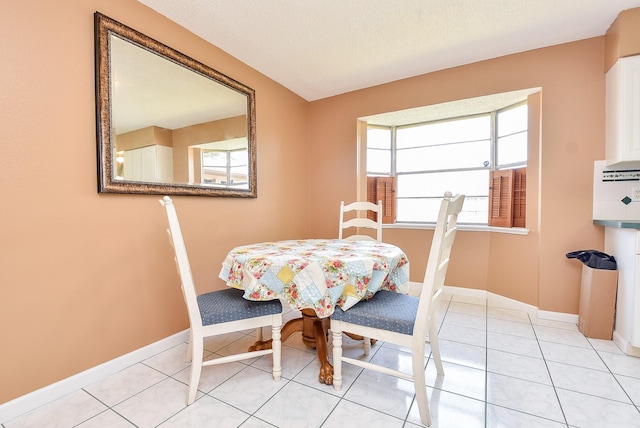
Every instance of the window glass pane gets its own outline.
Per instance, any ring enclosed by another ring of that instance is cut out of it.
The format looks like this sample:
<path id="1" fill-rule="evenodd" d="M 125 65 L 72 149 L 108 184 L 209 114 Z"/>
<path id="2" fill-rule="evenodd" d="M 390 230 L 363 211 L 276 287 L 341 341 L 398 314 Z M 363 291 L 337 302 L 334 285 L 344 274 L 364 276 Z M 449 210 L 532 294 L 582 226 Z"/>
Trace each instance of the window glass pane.
<path id="1" fill-rule="evenodd" d="M 471 196 L 488 196 L 489 176 L 489 169 L 484 170 L 462 171 L 416 174 L 407 174 L 397 175 L 397 198 L 418 197 L 442 197 L 447 190 L 455 194 L 463 194 Z"/>
<path id="2" fill-rule="evenodd" d="M 235 166 L 248 165 L 248 151 L 246 150 L 239 150 L 237 151 L 232 151 L 230 154 L 230 164 L 231 166 Z"/>
<path id="3" fill-rule="evenodd" d="M 436 223 L 442 197 L 436 198 L 422 198 L 398 199 L 396 210 L 396 222 L 427 222 Z M 488 197 L 478 196 L 465 196 L 465 201 L 461 212 L 458 218 L 458 223 L 477 224 L 487 224 L 488 220 Z"/>
<path id="4" fill-rule="evenodd" d="M 202 151 L 202 157 L 203 165 L 207 167 L 210 166 L 215 166 L 226 167 L 227 163 L 227 153 L 219 151 Z"/>
<path id="5" fill-rule="evenodd" d="M 240 167 L 233 167 L 230 169 L 231 175 L 231 184 L 235 185 L 246 184 L 248 181 L 248 169 L 245 165 Z"/>
<path id="6" fill-rule="evenodd" d="M 399 173 L 404 172 L 438 170 L 460 168 L 482 168 L 485 162 L 489 162 L 490 158 L 490 140 L 453 144 L 398 150 L 397 153 L 396 168 Z"/>
<path id="7" fill-rule="evenodd" d="M 366 163 L 367 161 L 367 173 L 391 174 L 391 150 L 382 150 L 368 149 Z"/>
<path id="8" fill-rule="evenodd" d="M 526 163 L 527 159 L 527 132 L 520 132 L 522 133 L 513 134 L 509 136 L 500 138 L 498 139 L 497 148 L 497 160 L 498 166 L 507 164 L 518 163 Z"/>
<path id="9" fill-rule="evenodd" d="M 367 130 L 367 147 L 370 148 L 384 149 L 391 150 L 391 129 L 374 128 L 370 127 Z"/>
<path id="10" fill-rule="evenodd" d="M 210 184 L 226 184 L 227 180 L 227 172 L 226 167 L 208 167 L 203 168 L 203 178 L 202 176 L 203 183 Z"/>
<path id="11" fill-rule="evenodd" d="M 396 222 L 436 222 L 440 204 L 441 198 L 434 198 L 430 199 L 398 199 L 396 207 Z"/>
<path id="12" fill-rule="evenodd" d="M 227 151 L 221 150 L 203 150 L 202 155 L 202 161 L 203 165 L 202 169 L 203 175 L 202 179 L 204 183 L 211 185 L 240 186 L 246 187 L 248 180 L 248 150 L 242 150 Z"/>
<path id="13" fill-rule="evenodd" d="M 397 146 L 398 149 L 422 146 L 479 140 L 490 139 L 491 121 L 490 115 L 469 118 L 449 121 L 438 122 L 398 129 L 396 134 Z"/>
<path id="14" fill-rule="evenodd" d="M 223 175 L 226 179 L 226 167 L 206 166 L 205 169 L 206 173 L 216 174 Z"/>
<path id="15" fill-rule="evenodd" d="M 488 196 L 479 196 L 465 195 L 465 200 L 462 211 L 459 215 L 458 220 L 459 223 L 484 224 L 488 224 Z"/>
<path id="16" fill-rule="evenodd" d="M 500 137 L 522 131 L 528 129 L 528 112 L 527 105 L 526 104 L 506 110 L 500 111 L 497 114 L 497 135 Z"/>

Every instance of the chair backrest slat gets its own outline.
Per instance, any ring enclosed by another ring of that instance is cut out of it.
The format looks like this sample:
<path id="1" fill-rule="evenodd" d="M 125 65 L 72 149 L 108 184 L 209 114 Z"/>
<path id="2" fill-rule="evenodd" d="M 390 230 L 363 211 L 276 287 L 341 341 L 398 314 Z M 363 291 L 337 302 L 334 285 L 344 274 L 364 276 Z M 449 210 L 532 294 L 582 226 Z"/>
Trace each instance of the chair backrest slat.
<path id="1" fill-rule="evenodd" d="M 169 225 L 169 229 L 167 229 L 175 255 L 176 266 L 180 277 L 183 294 L 188 311 L 189 318 L 192 328 L 202 327 L 202 322 L 197 301 L 197 295 L 187 252 L 177 214 L 174 204 L 170 197 L 165 196 L 159 201 L 165 208 Z"/>
<path id="2" fill-rule="evenodd" d="M 424 339 L 429 318 L 436 315 L 448 267 L 451 250 L 457 231 L 457 219 L 464 201 L 464 195 L 456 195 L 453 199 L 448 191 L 442 201 L 434 234 L 424 277 L 417 316 L 414 325 L 414 340 Z"/>
<path id="3" fill-rule="evenodd" d="M 355 202 L 345 205 L 344 201 L 341 201 L 340 209 L 339 230 L 339 239 L 343 239 L 343 230 L 353 227 L 358 228 L 375 229 L 376 233 L 376 237 L 374 238 L 368 235 L 352 235 L 345 239 L 354 240 L 373 240 L 382 241 L 382 220 L 383 214 L 382 199 L 376 204 L 369 202 Z M 345 221 L 345 213 L 354 211 L 366 214 L 364 217 L 357 217 Z M 366 217 L 368 211 L 376 212 L 376 221 L 370 219 Z"/>

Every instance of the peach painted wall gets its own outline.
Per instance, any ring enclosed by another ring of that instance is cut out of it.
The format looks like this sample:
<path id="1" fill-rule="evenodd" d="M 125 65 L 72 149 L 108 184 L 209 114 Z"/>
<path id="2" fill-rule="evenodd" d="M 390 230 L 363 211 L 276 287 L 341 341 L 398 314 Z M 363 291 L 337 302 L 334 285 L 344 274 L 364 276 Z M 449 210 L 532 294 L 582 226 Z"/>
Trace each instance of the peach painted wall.
<path id="1" fill-rule="evenodd" d="M 419 76 L 312 102 L 309 115 L 310 155 L 313 160 L 310 181 L 310 231 L 313 236 L 330 237 L 337 233 L 334 211 L 325 207 L 338 207 L 340 200 L 354 200 L 357 195 L 357 119 L 363 116 L 520 89 L 541 87 L 540 96 L 531 100 L 531 107 L 541 112 L 540 143 L 531 142 L 528 175 L 528 227 L 531 231 L 528 236 L 508 235 L 484 232 L 460 232 L 454 248 L 447 281 L 448 285 L 486 290 L 552 311 L 577 314 L 581 265 L 564 257 L 566 252 L 583 248 L 602 248 L 603 230 L 592 224 L 592 181 L 593 161 L 604 157 L 604 36 L 577 42 L 521 53 Z M 432 232 L 400 229 L 384 229 L 384 240 L 401 246 L 410 255 L 412 280 L 420 280 L 423 274 Z"/>
<path id="2" fill-rule="evenodd" d="M 225 287 L 217 277 L 224 256 L 231 247 L 257 241 L 307 237 L 308 205 L 301 195 L 305 195 L 308 162 L 306 101 L 135 0 L 32 0 L 21 2 L 4 0 L 0 6 L 1 49 L 0 84 L 0 285 L 0 404 L 187 329 L 188 323 L 165 230 L 167 221 L 156 196 L 117 195 L 97 194 L 94 89 L 94 40 L 93 15 L 96 10 L 144 33 L 257 90 L 258 199 L 175 197 L 199 292 Z"/>
<path id="3" fill-rule="evenodd" d="M 605 69 L 608 70 L 616 62 L 618 58 L 640 54 L 640 8 L 626 10 L 621 12 L 612 24 L 606 34 L 605 38 L 606 48 Z"/>
<path id="4" fill-rule="evenodd" d="M 149 126 L 144 128 L 139 129 L 115 136 L 116 146 L 116 151 L 123 151 L 135 149 L 153 145 L 161 145 L 169 147 L 173 147 L 171 130 L 155 126 Z"/>

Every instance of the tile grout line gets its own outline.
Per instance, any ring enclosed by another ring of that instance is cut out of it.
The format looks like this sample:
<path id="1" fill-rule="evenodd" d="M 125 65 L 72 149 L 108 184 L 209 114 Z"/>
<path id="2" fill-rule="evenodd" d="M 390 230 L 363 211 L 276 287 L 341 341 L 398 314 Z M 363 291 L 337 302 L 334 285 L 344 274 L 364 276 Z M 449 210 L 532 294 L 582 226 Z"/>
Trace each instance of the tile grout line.
<path id="1" fill-rule="evenodd" d="M 450 306 L 451 302 L 451 297 L 448 301 L 442 317 L 442 321 L 438 327 L 437 336 L 438 345 L 440 345 L 439 338 L 440 332 L 444 324 L 444 321 L 449 311 Z M 413 399 L 406 416 L 404 420 L 404 427 L 409 423 L 413 424 L 408 420 L 410 414 L 411 408 L 416 402 L 416 397 L 415 393 Z M 427 362 L 425 366 L 425 372 L 431 360 L 433 362 L 433 350 L 431 344 L 431 336 L 429 340 L 430 349 L 429 354 L 427 357 Z M 438 307 L 433 313 L 433 315 L 438 315 L 439 318 L 440 307 Z M 431 403 L 428 402 L 429 411 L 431 415 L 433 425 L 433 415 L 431 412 Z M 437 389 L 433 386 L 432 391 L 434 391 Z M 425 381 L 425 388 L 429 388 L 428 387 Z M 436 378 L 438 376 L 436 372 Z M 415 389 L 415 382 L 414 387 Z"/>
<path id="2" fill-rule="evenodd" d="M 640 407 L 636 405 L 626 389 L 623 386 L 618 379 L 615 374 L 603 358 L 599 350 L 596 349 L 591 341 L 587 340 L 591 347 L 596 353 L 601 362 L 602 362 L 614 379 L 616 383 L 622 390 L 625 395 L 629 400 L 629 401 L 636 409 L 640 414 Z M 606 352 L 605 350 L 601 352 Z M 620 375 L 623 376 L 625 375 Z"/>
<path id="3" fill-rule="evenodd" d="M 106 409 L 91 417 L 73 426 L 77 426 L 97 417 L 102 414 L 106 412 L 111 411 L 121 417 L 128 422 L 134 427 L 138 428 L 138 426 L 132 421 L 114 409 L 115 406 L 127 400 L 123 400 L 117 403 L 113 407 L 107 404 L 95 396 L 85 389 L 81 388 L 80 390 L 84 392 L 100 403 L 104 405 Z M 157 385 L 159 383 L 153 385 Z M 162 379 L 165 380 L 167 379 Z"/>
<path id="4" fill-rule="evenodd" d="M 598 358 L 603 364 L 607 370 L 602 370 L 578 364 L 573 364 L 569 362 L 554 361 L 550 359 L 550 362 L 593 371 L 610 374 L 614 379 L 616 383 L 627 397 L 630 401 L 627 403 L 615 399 L 602 397 L 591 393 L 565 388 L 557 387 L 553 383 L 554 390 L 558 389 L 585 395 L 604 399 L 610 401 L 628 405 L 630 404 L 635 407 L 638 407 L 631 398 L 627 390 L 622 385 L 612 370 L 603 358 L 601 353 L 617 355 L 616 353 L 605 350 L 598 350 L 589 339 L 591 339 L 585 336 L 584 337 L 589 345 L 589 347 L 585 347 L 571 344 L 567 344 L 566 346 L 584 350 L 590 350 L 595 352 Z M 559 342 L 555 342 L 543 340 L 539 340 L 536 334 L 536 339 L 538 342 L 540 348 L 540 342 L 554 344 L 559 344 Z M 549 372 L 547 361 L 541 349 L 540 349 L 547 368 Z M 553 328 L 557 328 L 550 326 L 542 326 L 544 327 Z M 631 376 L 630 377 L 635 378 L 635 376 Z M 622 376 L 626 375 L 618 374 Z M 581 331 L 580 333 L 584 335 Z"/>
<path id="5" fill-rule="evenodd" d="M 320 426 L 320 428 L 324 425 L 337 408 L 343 401 L 346 402 L 351 403 L 367 408 L 371 410 L 377 411 L 385 415 L 401 420 L 401 419 L 397 417 L 360 403 L 354 402 L 345 398 L 346 395 L 356 382 L 359 377 L 363 374 L 365 369 L 361 368 L 359 373 L 349 387 L 345 389 L 343 394 L 338 397 L 338 401 L 336 404 L 326 417 Z M 369 358 L 369 362 L 382 348 L 384 342 L 380 341 L 376 341 L 379 345 L 374 353 Z M 309 364 L 317 360 L 314 358 Z M 300 383 L 301 385 L 309 387 L 310 386 Z M 405 419 L 402 424 L 406 424 L 406 417 Z M 324 392 L 329 395 L 335 395 L 333 394 Z M 372 347 L 373 350 L 373 344 Z"/>
<path id="6" fill-rule="evenodd" d="M 566 414 L 561 402 L 552 376 L 548 365 L 547 360 L 540 344 L 540 341 L 532 320 L 529 314 L 527 314 L 531 328 L 532 328 L 534 336 L 540 352 L 543 358 L 543 359 L 554 393 L 559 406 L 566 425 L 568 428 L 569 426 Z"/>
<path id="7" fill-rule="evenodd" d="M 489 346 L 488 342 L 489 332 L 489 312 L 488 301 L 485 300 L 485 356 L 485 385 L 484 408 L 484 423 L 486 428 L 488 425 L 488 374 L 489 373 L 488 369 L 489 355 L 488 357 Z"/>

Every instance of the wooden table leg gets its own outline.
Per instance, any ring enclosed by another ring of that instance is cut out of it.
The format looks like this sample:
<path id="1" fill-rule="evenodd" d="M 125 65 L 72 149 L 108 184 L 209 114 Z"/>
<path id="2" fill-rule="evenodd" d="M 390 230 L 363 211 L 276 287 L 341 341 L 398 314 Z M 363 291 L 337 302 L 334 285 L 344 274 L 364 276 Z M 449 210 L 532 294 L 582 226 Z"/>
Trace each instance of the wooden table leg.
<path id="1" fill-rule="evenodd" d="M 301 331 L 303 331 L 303 318 L 297 318 L 291 320 L 284 324 L 281 330 L 281 341 L 284 342 L 294 333 Z M 272 339 L 264 341 L 257 341 L 248 349 L 250 352 L 259 350 L 272 349 Z"/>
<path id="2" fill-rule="evenodd" d="M 318 378 L 320 383 L 332 385 L 333 381 L 333 366 L 329 363 L 327 353 L 327 332 L 329 325 L 329 318 L 318 318 L 315 311 L 308 309 L 302 310 L 303 319 L 306 324 L 303 333 L 303 342 L 310 347 L 315 347 L 320 364 L 320 369 Z"/>
<path id="3" fill-rule="evenodd" d="M 329 325 L 329 318 L 319 318 L 313 309 L 302 309 L 302 317 L 291 320 L 284 324 L 281 333 L 281 338 L 282 342 L 286 341 L 294 332 L 302 332 L 302 340 L 305 346 L 316 349 L 320 363 L 319 382 L 329 385 L 333 384 L 333 366 L 329 363 L 327 355 L 327 332 Z M 271 340 L 265 341 L 258 341 L 248 349 L 250 351 L 271 349 Z"/>
<path id="4" fill-rule="evenodd" d="M 322 320 L 314 321 L 315 333 L 316 349 L 320 365 L 320 369 L 318 378 L 320 383 L 323 383 L 327 385 L 333 385 L 333 366 L 329 363 L 327 355 L 327 345 L 326 330 L 323 325 Z"/>

